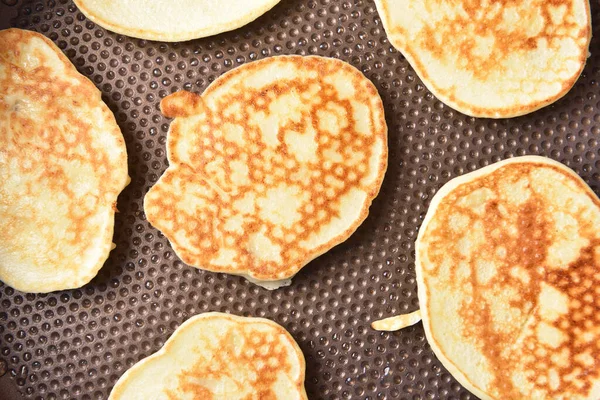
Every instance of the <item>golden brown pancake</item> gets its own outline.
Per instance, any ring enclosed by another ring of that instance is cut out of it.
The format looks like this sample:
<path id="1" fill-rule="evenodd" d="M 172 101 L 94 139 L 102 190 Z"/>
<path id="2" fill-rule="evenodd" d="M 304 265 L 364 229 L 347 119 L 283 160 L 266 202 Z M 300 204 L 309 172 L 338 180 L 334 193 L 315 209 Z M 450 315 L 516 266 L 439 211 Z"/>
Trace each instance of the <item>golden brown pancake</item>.
<path id="1" fill-rule="evenodd" d="M 407 59 L 428 89 L 442 101 L 454 109 L 471 116 L 496 118 L 511 117 L 526 114 L 553 103 L 567 93 L 581 74 L 587 58 L 591 35 L 591 18 L 588 0 L 514 0 L 492 1 L 470 0 L 376 0 L 377 7 L 390 41 Z"/>
<path id="2" fill-rule="evenodd" d="M 311 260 L 348 238 L 366 217 L 372 200 L 378 193 L 387 165 L 387 131 L 381 99 L 372 83 L 353 67 L 339 60 L 319 57 L 279 56 L 248 64 L 226 73 L 210 85 L 201 96 L 183 91 L 166 97 L 160 104 L 165 116 L 175 117 L 168 134 L 168 155 L 170 166 L 158 182 L 146 195 L 144 208 L 149 222 L 164 233 L 181 259 L 188 264 L 207 270 L 242 275 L 271 288 L 281 286 Z"/>
<path id="3" fill-rule="evenodd" d="M 578 399 L 595 400 L 600 398 L 600 201 L 583 180 L 562 164 L 542 157 L 526 156 L 503 161 L 450 181 L 434 197 L 419 233 L 416 245 L 416 268 L 420 309 L 427 338 L 436 355 L 459 382 L 482 399 Z"/>
<path id="4" fill-rule="evenodd" d="M 138 38 L 171 42 L 182 41 L 209 36 L 236 29 L 251 22 L 275 6 L 281 0 L 175 0 L 171 1 L 157 0 L 73 0 L 79 9 L 92 21 L 109 30 Z"/>
<path id="5" fill-rule="evenodd" d="M 29 292 L 46 292 L 80 287 L 92 279 L 104 263 L 112 247 L 115 206 L 118 195 L 128 182 L 126 149 L 123 137 L 110 110 L 102 101 L 98 89 L 76 69 L 52 42 L 38 33 L 16 29 L 0 31 L 0 280 L 19 290 Z"/>
<path id="6" fill-rule="evenodd" d="M 248 318 L 219 313 L 205 313 L 191 318 L 178 328 L 158 352 L 138 362 L 119 379 L 109 396 L 109 400 L 189 400 L 307 400 L 304 387 L 305 361 L 302 352 L 290 334 L 279 325 L 269 320 L 260 318 Z"/>

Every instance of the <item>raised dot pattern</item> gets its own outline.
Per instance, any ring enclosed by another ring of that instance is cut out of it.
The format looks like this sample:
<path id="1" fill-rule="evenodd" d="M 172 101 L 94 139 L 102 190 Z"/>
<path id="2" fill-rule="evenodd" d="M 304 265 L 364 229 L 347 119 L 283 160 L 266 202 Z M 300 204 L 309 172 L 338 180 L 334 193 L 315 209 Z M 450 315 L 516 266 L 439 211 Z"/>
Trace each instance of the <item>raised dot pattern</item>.
<path id="1" fill-rule="evenodd" d="M 403 57 L 388 43 L 373 1 L 285 0 L 258 20 L 236 31 L 201 40 L 169 44 L 132 39 L 96 27 L 69 0 L 17 2 L 15 27 L 35 30 L 52 39 L 83 74 L 92 80 L 117 118 L 127 143 L 131 182 L 119 199 L 115 227 L 116 248 L 96 279 L 81 289 L 42 295 L 24 294 L 0 283 L 0 356 L 9 363 L 10 373 L 28 399 L 105 399 L 119 376 L 138 360 L 157 351 L 177 326 L 193 315 L 208 311 L 228 311 L 239 315 L 267 317 L 284 326 L 298 342 L 307 360 L 306 390 L 309 398 L 338 399 L 474 399 L 441 365 L 428 346 L 421 325 L 393 333 L 377 333 L 368 328 L 371 321 L 418 308 L 414 267 L 413 242 L 432 195 L 449 179 L 513 155 L 542 154 L 571 166 L 599 194 L 600 188 L 600 54 L 593 51 L 581 78 L 564 99 L 531 115 L 508 120 L 485 120 L 466 117 L 442 104 L 429 93 Z M 295 277 L 293 285 L 270 293 L 238 278 L 191 269 L 177 259 L 165 238 L 145 221 L 141 199 L 167 167 L 165 147 L 169 121 L 158 112 L 159 99 L 182 88 L 201 93 L 216 77 L 238 65 L 277 54 L 314 54 L 339 58 L 360 69 L 376 86 L 384 103 L 389 132 L 389 165 L 381 191 L 370 210 L 370 216 L 347 241 L 312 262 Z M 599 47 L 600 29 L 594 25 L 591 49 Z M 591 2 L 593 21 L 600 18 L 598 2 Z"/>

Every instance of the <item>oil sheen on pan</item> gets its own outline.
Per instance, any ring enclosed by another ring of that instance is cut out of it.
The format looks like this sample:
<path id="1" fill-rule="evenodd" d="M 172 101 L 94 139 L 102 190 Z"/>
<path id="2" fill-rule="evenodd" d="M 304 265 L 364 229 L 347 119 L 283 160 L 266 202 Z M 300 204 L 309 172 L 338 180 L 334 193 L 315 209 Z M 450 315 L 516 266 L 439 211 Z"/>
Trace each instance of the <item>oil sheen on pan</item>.
<path id="1" fill-rule="evenodd" d="M 225 74 L 211 84 L 201 96 L 183 91 L 168 96 L 161 103 L 163 114 L 174 118 L 168 134 L 169 168 L 145 197 L 144 208 L 149 222 L 164 233 L 181 259 L 189 265 L 212 271 L 241 275 L 268 288 L 275 288 L 289 283 L 289 279 L 311 260 L 348 238 L 366 218 L 373 198 L 378 194 L 387 165 L 387 131 L 381 99 L 372 83 L 353 67 L 338 60 L 320 57 L 279 56 L 248 64 Z"/>

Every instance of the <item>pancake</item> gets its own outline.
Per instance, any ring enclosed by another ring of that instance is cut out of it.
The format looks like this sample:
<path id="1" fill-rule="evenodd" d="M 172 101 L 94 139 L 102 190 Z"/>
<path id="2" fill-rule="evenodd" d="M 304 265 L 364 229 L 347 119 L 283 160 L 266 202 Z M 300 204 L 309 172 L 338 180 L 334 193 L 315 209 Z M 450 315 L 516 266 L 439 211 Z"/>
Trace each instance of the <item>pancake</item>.
<path id="1" fill-rule="evenodd" d="M 455 179 L 446 184 L 433 199 L 418 235 L 416 246 L 416 269 L 421 316 L 428 341 L 438 358 L 460 383 L 482 399 L 600 399 L 600 201 L 584 181 L 564 165 L 543 157 L 527 156 L 503 161 Z"/>
<path id="2" fill-rule="evenodd" d="M 416 324 L 422 320 L 421 310 L 418 310 L 411 313 L 392 317 L 386 318 L 382 320 L 374 321 L 371 325 L 374 330 L 383 331 L 394 331 L 402 329 Z"/>
<path id="3" fill-rule="evenodd" d="M 74 0 L 75 4 L 85 16 L 102 27 L 114 32 L 138 38 L 169 42 L 184 41 L 209 36 L 236 29 L 251 22 L 275 6 L 281 0 L 222 0 L 217 2 L 210 0 L 178 0 L 172 1 L 152 0 Z"/>
<path id="4" fill-rule="evenodd" d="M 304 388 L 305 362 L 302 352 L 290 334 L 279 325 L 267 319 L 242 317 L 212 312 L 192 317 L 180 326 L 157 353 L 138 362 L 119 379 L 109 396 L 109 400 L 177 400 L 181 399 L 224 400 L 276 400 L 303 400 L 308 399 Z"/>
<path id="5" fill-rule="evenodd" d="M 112 113 L 102 101 L 100 91 L 78 71 L 52 42 L 38 33 L 16 29 L 0 31 L 0 280 L 16 289 L 27 292 L 47 292 L 80 287 L 90 281 L 102 266 L 111 251 L 117 196 L 128 183 L 126 150 L 124 139 Z"/>
<path id="6" fill-rule="evenodd" d="M 272 289 L 289 283 L 289 279 L 310 261 L 348 238 L 367 216 L 370 204 L 379 191 L 387 165 L 387 130 L 382 103 L 374 85 L 352 66 L 339 60 L 319 57 L 278 56 L 244 65 L 225 74 L 213 82 L 201 96 L 183 91 L 168 96 L 161 101 L 162 113 L 175 118 L 168 133 L 167 151 L 170 167 L 146 195 L 144 207 L 148 221 L 166 235 L 178 256 L 189 265 L 208 270 L 246 276 L 250 280 Z"/>
<path id="7" fill-rule="evenodd" d="M 426 86 L 437 98 L 451 107 L 470 116 L 496 118 L 513 117 L 529 113 L 555 102 L 567 93 L 581 74 L 588 56 L 591 37 L 591 20 L 589 0 L 518 0 L 496 1 L 466 0 L 374 0 L 391 44 L 401 51 Z"/>

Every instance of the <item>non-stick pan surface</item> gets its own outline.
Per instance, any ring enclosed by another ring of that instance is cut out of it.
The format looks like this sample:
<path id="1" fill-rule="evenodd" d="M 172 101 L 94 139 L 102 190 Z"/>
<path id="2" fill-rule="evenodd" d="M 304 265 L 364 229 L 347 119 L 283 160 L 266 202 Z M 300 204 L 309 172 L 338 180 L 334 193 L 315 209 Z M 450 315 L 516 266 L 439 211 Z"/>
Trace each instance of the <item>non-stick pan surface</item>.
<path id="1" fill-rule="evenodd" d="M 527 154 L 545 155 L 572 167 L 600 194 L 600 4 L 592 0 L 593 36 L 589 61 L 577 84 L 560 102 L 527 116 L 505 120 L 491 120 L 466 117 L 442 104 L 427 90 L 400 53 L 389 44 L 373 0 L 285 0 L 255 22 L 232 32 L 190 42 L 169 44 L 139 40 L 109 32 L 86 19 L 70 0 L 33 1 L 0 0 L 0 23 L 40 32 L 55 42 L 80 71 L 97 85 L 120 125 L 127 144 L 132 182 L 119 197 L 114 240 L 117 246 L 96 278 L 81 289 L 38 295 L 22 293 L 0 283 L 0 359 L 5 360 L 7 373 L 0 380 L 0 400 L 16 398 L 9 387 L 13 382 L 26 399 L 106 399 L 116 380 L 137 361 L 157 351 L 181 323 L 195 314 L 214 311 L 269 318 L 286 327 L 301 346 L 307 361 L 306 388 L 310 399 L 476 399 L 453 379 L 432 353 L 420 324 L 396 333 L 378 333 L 368 327 L 373 320 L 418 309 L 414 267 L 414 240 L 432 195 L 449 179 L 505 158 Z M 159 99 L 182 88 L 200 93 L 217 77 L 240 64 L 280 54 L 312 54 L 339 58 L 359 68 L 376 86 L 384 102 L 389 132 L 389 166 L 382 189 L 367 220 L 350 239 L 309 264 L 295 277 L 291 286 L 270 292 L 236 277 L 200 271 L 180 262 L 164 237 L 146 222 L 142 206 L 143 196 L 167 167 L 165 144 L 169 122 L 158 110 Z"/>

